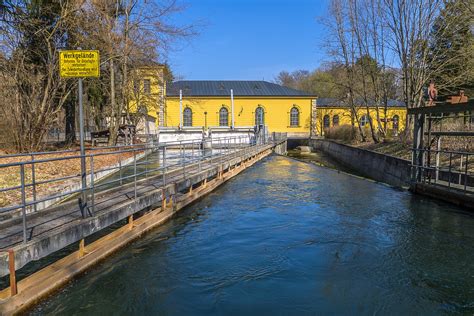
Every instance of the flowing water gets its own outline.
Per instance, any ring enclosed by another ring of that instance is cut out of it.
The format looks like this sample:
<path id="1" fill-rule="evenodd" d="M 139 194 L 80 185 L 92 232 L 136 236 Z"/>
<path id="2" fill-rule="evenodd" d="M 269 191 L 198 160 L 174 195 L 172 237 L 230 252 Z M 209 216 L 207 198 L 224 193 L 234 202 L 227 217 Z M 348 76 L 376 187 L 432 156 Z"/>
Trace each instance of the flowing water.
<path id="1" fill-rule="evenodd" d="M 183 211 L 175 218 L 96 266 L 34 309 L 32 314 L 133 315 L 223 315 L 366 314 L 397 315 L 470 314 L 474 313 L 474 216 L 453 206 L 315 165 L 277 156 L 272 156 L 255 165 Z"/>

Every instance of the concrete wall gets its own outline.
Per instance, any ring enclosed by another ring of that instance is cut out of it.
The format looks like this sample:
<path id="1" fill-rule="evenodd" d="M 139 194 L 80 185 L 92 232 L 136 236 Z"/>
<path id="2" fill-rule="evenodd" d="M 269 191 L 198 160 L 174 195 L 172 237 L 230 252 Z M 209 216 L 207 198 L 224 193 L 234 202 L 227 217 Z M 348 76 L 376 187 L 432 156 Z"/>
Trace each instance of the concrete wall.
<path id="1" fill-rule="evenodd" d="M 339 143 L 334 141 L 321 139 L 312 139 L 309 144 L 315 149 L 323 152 L 340 163 L 362 175 L 375 180 L 399 187 L 410 187 L 410 161 L 395 157 L 378 153 L 373 151 L 362 149 Z"/>
<path id="2" fill-rule="evenodd" d="M 308 143 L 309 137 L 303 138 L 292 138 L 289 134 L 288 139 L 288 149 L 294 149 L 299 146 L 308 146 Z"/>
<path id="3" fill-rule="evenodd" d="M 210 137 L 214 140 L 220 138 L 240 138 L 240 141 L 244 143 L 248 143 L 249 139 L 253 138 L 255 134 L 253 127 L 242 128 L 238 128 L 232 129 L 228 127 L 217 127 L 209 128 L 208 131 L 204 132 L 202 127 L 186 127 L 182 129 L 172 128 L 161 128 L 159 132 L 158 137 L 159 143 L 167 142 L 186 141 L 202 141 L 206 138 Z"/>
<path id="4" fill-rule="evenodd" d="M 276 154 L 283 155 L 285 155 L 287 152 L 287 141 L 281 141 L 277 144 L 276 144 L 273 150 Z"/>

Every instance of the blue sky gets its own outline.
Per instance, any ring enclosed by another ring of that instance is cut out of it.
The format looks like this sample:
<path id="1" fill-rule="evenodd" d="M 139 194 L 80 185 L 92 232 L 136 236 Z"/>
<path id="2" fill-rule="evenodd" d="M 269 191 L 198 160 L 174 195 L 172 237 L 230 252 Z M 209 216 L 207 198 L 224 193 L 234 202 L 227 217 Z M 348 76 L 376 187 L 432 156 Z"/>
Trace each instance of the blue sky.
<path id="1" fill-rule="evenodd" d="M 174 18 L 178 24 L 198 24 L 198 35 L 168 53 L 168 60 L 174 72 L 180 79 L 197 80 L 273 80 L 281 70 L 314 69 L 325 59 L 325 51 L 321 45 L 324 38 L 324 29 L 317 21 L 317 17 L 324 16 L 329 0 L 193 0 L 189 0 L 183 3 L 188 7 Z"/>

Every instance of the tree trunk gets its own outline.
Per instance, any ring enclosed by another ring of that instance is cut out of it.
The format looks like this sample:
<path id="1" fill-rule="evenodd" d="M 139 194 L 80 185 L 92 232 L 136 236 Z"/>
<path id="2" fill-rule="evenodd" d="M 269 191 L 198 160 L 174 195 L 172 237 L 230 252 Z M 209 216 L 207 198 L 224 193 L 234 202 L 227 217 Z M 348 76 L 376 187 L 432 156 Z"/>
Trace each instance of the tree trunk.
<path id="1" fill-rule="evenodd" d="M 76 123 L 75 102 L 74 98 L 70 97 L 68 101 L 66 102 L 64 106 L 65 114 L 65 140 L 66 144 L 71 144 L 75 143 L 76 139 Z"/>
<path id="2" fill-rule="evenodd" d="M 112 57 L 109 62 L 110 70 L 110 86 L 111 92 L 110 90 L 111 113 L 109 131 L 110 137 L 109 135 L 108 145 L 112 146 L 116 145 L 117 138 L 120 121 L 117 117 L 121 114 L 117 112 L 116 106 L 115 91 L 115 75 L 114 62 Z"/>

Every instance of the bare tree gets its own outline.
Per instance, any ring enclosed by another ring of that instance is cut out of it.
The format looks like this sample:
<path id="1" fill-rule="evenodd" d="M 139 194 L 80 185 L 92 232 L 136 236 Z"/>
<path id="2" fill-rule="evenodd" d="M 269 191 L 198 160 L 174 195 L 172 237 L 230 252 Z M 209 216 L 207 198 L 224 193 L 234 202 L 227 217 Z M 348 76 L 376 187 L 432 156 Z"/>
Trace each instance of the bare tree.
<path id="1" fill-rule="evenodd" d="M 70 141 L 74 140 L 74 122 L 75 102 L 74 98 L 75 80 L 61 79 L 58 75 L 58 50 L 63 49 L 98 49 L 101 53 L 101 78 L 85 80 L 86 112 L 96 116 L 94 121 L 101 125 L 105 120 L 111 136 L 110 143 L 115 144 L 120 124 L 125 120 L 130 121 L 131 82 L 129 77 L 141 66 L 159 63 L 167 51 L 177 39 L 194 34 L 194 28 L 190 26 L 177 26 L 170 22 L 170 17 L 183 9 L 173 0 L 152 1 L 140 0 L 89 0 L 8 1 L 0 1 L 0 76 L 6 79 L 1 81 L 2 95 L 0 113 L 11 129 L 16 147 L 19 151 L 37 150 L 41 147 L 44 135 L 53 125 L 57 125 L 62 111 L 66 110 L 68 132 Z"/>
<path id="2" fill-rule="evenodd" d="M 350 8 L 347 2 L 342 0 L 333 0 L 331 3 L 329 16 L 332 17 L 325 22 L 330 31 L 331 40 L 329 49 L 331 54 L 343 67 L 345 71 L 345 78 L 347 89 L 347 101 L 352 113 L 353 119 L 357 125 L 363 141 L 365 141 L 366 137 L 361 126 L 356 103 L 356 93 L 355 88 L 357 79 L 354 66 L 356 62 L 357 56 L 356 48 L 357 48 L 355 39 L 353 35 L 353 28 L 350 22 L 349 12 Z"/>
<path id="3" fill-rule="evenodd" d="M 192 26 L 177 26 L 167 23 L 169 17 L 183 9 L 174 1 L 153 2 L 134 0 L 108 0 L 106 1 L 92 1 L 88 11 L 89 27 L 85 41 L 89 41 L 90 45 L 103 48 L 103 63 L 107 65 L 104 72 L 104 91 L 107 95 L 108 104 L 106 108 L 110 136 L 109 140 L 110 144 L 115 144 L 117 138 L 119 127 L 123 120 L 131 121 L 129 105 L 133 99 L 133 76 L 137 74 L 138 68 L 155 64 L 160 60 L 160 56 L 177 39 L 195 34 Z"/>
<path id="4" fill-rule="evenodd" d="M 58 76 L 58 50 L 64 46 L 64 41 L 68 25 L 74 17 L 74 13 L 77 9 L 77 4 L 72 2 L 58 3 L 60 2 L 27 4 L 20 2 L 4 2 L 4 17 L 0 22 L 0 50 L 4 57 L 0 61 L 0 74 L 4 79 L 1 83 L 5 98 L 1 100 L 0 110 L 3 119 L 7 121 L 11 132 L 12 140 L 18 151 L 25 151 L 38 150 L 47 131 L 55 122 L 63 104 L 72 90 Z"/>
<path id="5" fill-rule="evenodd" d="M 436 18 L 442 5 L 442 0 L 407 0 L 403 1 L 393 0 L 384 0 L 384 13 L 390 32 L 387 38 L 392 50 L 396 53 L 398 64 L 401 74 L 403 97 L 405 103 L 408 108 L 418 107 L 422 105 L 423 99 L 423 90 L 430 78 L 429 65 L 429 51 L 428 40 Z M 410 132 L 411 118 L 407 113 L 406 120 L 407 124 L 406 133 Z"/>
<path id="6" fill-rule="evenodd" d="M 402 94 L 407 108 L 422 106 L 424 91 L 430 79 L 439 78 L 439 87 L 472 86 L 472 62 L 474 58 L 472 32 L 469 32 L 469 24 L 472 28 L 472 0 L 333 0 L 330 9 L 330 38 L 332 43 L 331 52 L 335 60 L 344 64 L 347 72 L 348 98 L 350 103 L 356 96 L 363 101 L 368 116 L 371 111 L 375 111 L 375 122 L 369 121 L 372 138 L 375 142 L 379 141 L 379 135 L 384 136 L 387 130 L 387 109 L 389 99 L 397 94 L 393 84 L 398 69 Z M 456 40 L 454 34 L 462 34 L 470 35 Z M 381 108 L 383 108 L 385 120 L 381 120 Z M 407 126 L 410 126 L 410 116 L 407 115 Z"/>

